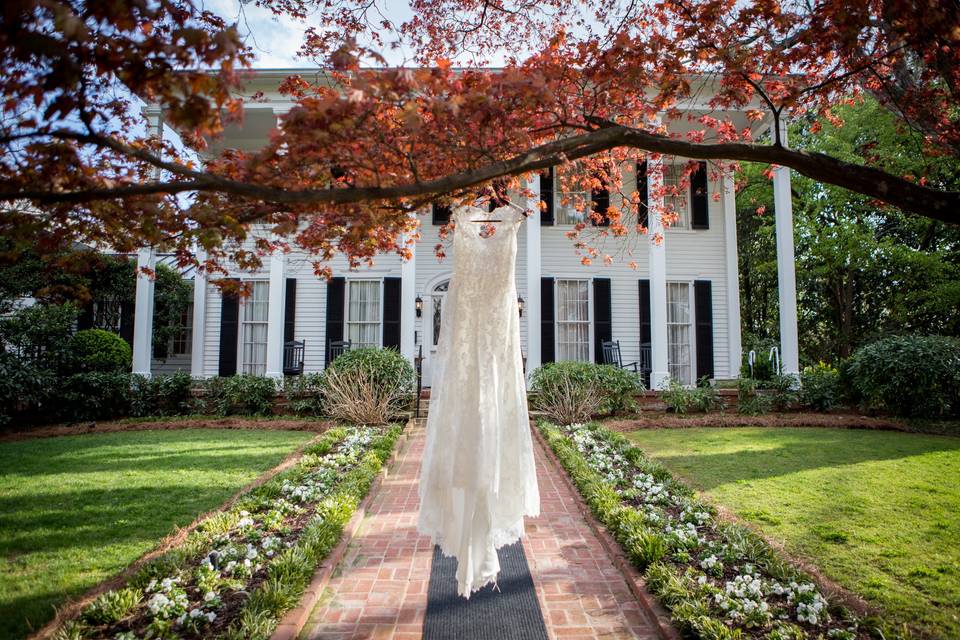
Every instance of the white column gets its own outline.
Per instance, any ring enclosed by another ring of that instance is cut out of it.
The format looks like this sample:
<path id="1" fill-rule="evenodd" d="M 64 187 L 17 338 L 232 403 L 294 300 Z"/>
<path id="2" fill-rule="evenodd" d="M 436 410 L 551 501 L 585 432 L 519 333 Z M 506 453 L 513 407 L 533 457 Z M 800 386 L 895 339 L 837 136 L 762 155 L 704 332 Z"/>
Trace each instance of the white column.
<path id="1" fill-rule="evenodd" d="M 774 197 L 778 274 L 779 309 L 782 373 L 786 375 L 799 375 L 799 351 L 797 317 L 794 239 L 791 191 L 791 175 L 788 167 L 776 167 L 774 171 Z M 787 147 L 787 136 L 786 125 L 781 119 L 780 126 L 780 139 L 783 145 Z"/>
<path id="2" fill-rule="evenodd" d="M 286 276 L 285 271 L 286 257 L 282 250 L 276 248 L 270 258 L 270 264 L 268 306 L 267 351 L 265 376 L 276 379 L 283 379 L 283 345 L 284 323 L 285 292 Z"/>
<path id="3" fill-rule="evenodd" d="M 728 333 L 728 378 L 738 378 L 742 359 L 739 277 L 735 183 L 733 173 L 725 171 L 722 180 L 724 219 L 724 239 L 725 245 Z"/>
<path id="4" fill-rule="evenodd" d="M 154 292 L 155 278 L 154 273 L 156 261 L 153 248 L 147 247 L 139 250 L 137 257 L 137 272 L 135 300 L 132 372 L 147 377 L 151 376 L 153 314 L 154 310 Z"/>
<path id="5" fill-rule="evenodd" d="M 416 323 L 416 313 L 415 302 L 417 294 L 416 285 L 416 243 L 410 245 L 411 256 L 409 260 L 403 260 L 401 267 L 401 320 L 400 353 L 413 363 L 417 353 L 415 341 Z M 416 218 L 415 212 L 411 217 Z"/>
<path id="6" fill-rule="evenodd" d="M 206 303 L 207 291 L 207 273 L 197 268 L 194 277 L 191 357 L 191 376 L 199 378 L 207 377 L 204 369 L 205 353 Z M 201 266 L 206 258 L 205 251 L 198 250 L 196 257 Z"/>
<path id="7" fill-rule="evenodd" d="M 648 266 L 650 285 L 651 333 L 651 374 L 650 385 L 652 389 L 659 389 L 664 386 L 669 376 L 668 361 L 667 312 L 665 245 L 666 240 L 661 216 L 663 208 L 663 166 L 662 159 L 648 159 L 648 239 L 649 245 Z"/>
<path id="8" fill-rule="evenodd" d="M 528 375 L 541 364 L 541 334 L 540 330 L 541 314 L 541 278 L 542 272 L 541 249 L 540 189 L 540 179 L 538 173 L 527 184 L 527 188 L 535 195 L 527 199 L 526 207 L 531 213 L 526 222 L 526 259 L 527 295 L 524 312 L 527 328 L 526 370 Z"/>

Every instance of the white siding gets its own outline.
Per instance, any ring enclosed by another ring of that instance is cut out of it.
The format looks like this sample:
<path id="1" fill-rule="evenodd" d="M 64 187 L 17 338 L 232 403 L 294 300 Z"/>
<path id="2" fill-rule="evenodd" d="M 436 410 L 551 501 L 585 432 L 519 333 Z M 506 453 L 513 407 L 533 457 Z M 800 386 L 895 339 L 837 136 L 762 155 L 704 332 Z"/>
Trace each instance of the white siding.
<path id="1" fill-rule="evenodd" d="M 647 237 L 633 234 L 623 239 L 607 238 L 594 242 L 602 254 L 585 267 L 565 234 L 569 227 L 547 226 L 541 228 L 542 276 L 557 278 L 609 278 L 611 283 L 613 339 L 620 341 L 624 360 L 628 362 L 639 360 L 639 280 L 648 277 Z M 696 231 L 670 230 L 666 232 L 667 281 L 711 280 L 712 284 L 715 377 L 724 378 L 737 374 L 727 369 L 727 316 L 723 202 L 713 197 L 720 185 L 710 181 L 708 202 L 710 229 Z M 314 275 L 313 266 L 306 254 L 292 253 L 288 257 L 286 278 L 297 277 L 297 299 L 295 339 L 305 341 L 305 372 L 322 370 L 325 351 L 326 281 Z M 433 224 L 428 210 L 420 216 L 421 238 L 416 249 L 416 294 L 425 299 L 424 312 L 412 328 L 404 326 L 402 331 L 417 331 L 417 347 L 423 345 L 424 355 L 429 356 L 427 325 L 430 319 L 429 298 L 430 288 L 450 275 L 453 266 L 452 237 L 445 241 L 446 258 L 437 260 L 434 248 L 439 242 L 439 227 Z M 208 284 L 204 372 L 208 375 L 217 375 L 219 358 L 220 292 Z M 336 276 L 380 278 L 401 276 L 401 259 L 394 254 L 377 257 L 375 265 L 350 271 L 344 258 L 338 257 L 330 263 Z M 526 221 L 519 230 L 516 272 L 518 294 L 526 299 Z M 624 193 L 631 193 L 635 188 L 635 177 L 629 172 L 625 177 Z M 526 354 L 527 322 L 521 322 L 521 343 Z M 614 256 L 613 264 L 604 266 L 602 256 L 604 251 Z M 238 276 L 244 278 L 267 278 L 266 271 Z M 628 266 L 631 261 L 636 262 L 636 270 Z M 615 205 L 618 196 L 614 195 L 611 202 Z"/>

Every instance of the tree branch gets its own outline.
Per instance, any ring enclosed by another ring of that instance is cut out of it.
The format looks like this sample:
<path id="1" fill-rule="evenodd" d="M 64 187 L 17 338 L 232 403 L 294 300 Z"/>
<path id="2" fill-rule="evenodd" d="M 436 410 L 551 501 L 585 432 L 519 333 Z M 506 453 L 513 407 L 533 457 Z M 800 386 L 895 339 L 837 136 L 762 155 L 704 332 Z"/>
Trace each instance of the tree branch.
<path id="1" fill-rule="evenodd" d="M 432 180 L 384 187 L 358 187 L 335 189 L 290 190 L 266 185 L 245 183 L 206 173 L 192 172 L 193 181 L 153 182 L 129 186 L 60 192 L 44 190 L 0 192 L 0 201 L 31 200 L 44 204 L 89 202 L 98 200 L 190 191 L 215 191 L 275 204 L 343 204 L 398 200 L 427 195 L 437 195 L 470 189 L 502 176 L 517 176 L 592 155 L 618 147 L 631 147 L 645 151 L 694 159 L 737 160 L 785 166 L 815 180 L 853 190 L 909 212 L 955 225 L 960 224 L 960 192 L 939 190 L 917 184 L 878 169 L 846 162 L 824 154 L 786 148 L 781 146 L 740 143 L 699 144 L 671 138 L 620 125 L 616 125 L 541 145 L 510 158 Z"/>

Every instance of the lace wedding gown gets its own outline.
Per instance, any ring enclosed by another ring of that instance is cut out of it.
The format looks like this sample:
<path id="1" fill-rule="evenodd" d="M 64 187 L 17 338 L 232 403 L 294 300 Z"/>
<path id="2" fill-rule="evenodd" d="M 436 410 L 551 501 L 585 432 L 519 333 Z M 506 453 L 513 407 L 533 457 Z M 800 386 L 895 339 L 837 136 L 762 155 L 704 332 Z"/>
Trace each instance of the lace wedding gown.
<path id="1" fill-rule="evenodd" d="M 465 597 L 495 580 L 500 569 L 496 549 L 520 539 L 524 532 L 524 516 L 539 516 L 540 505 L 528 417 L 520 341 L 515 270 L 518 230 L 524 215 L 518 207 L 509 204 L 490 213 L 475 207 L 459 207 L 454 213 L 453 272 L 442 312 L 440 333 L 433 372 L 426 447 L 421 469 L 419 532 L 429 534 L 445 555 L 457 557 L 458 593 Z M 478 219 L 497 219 L 492 235 L 486 232 L 487 225 L 471 221 Z"/>

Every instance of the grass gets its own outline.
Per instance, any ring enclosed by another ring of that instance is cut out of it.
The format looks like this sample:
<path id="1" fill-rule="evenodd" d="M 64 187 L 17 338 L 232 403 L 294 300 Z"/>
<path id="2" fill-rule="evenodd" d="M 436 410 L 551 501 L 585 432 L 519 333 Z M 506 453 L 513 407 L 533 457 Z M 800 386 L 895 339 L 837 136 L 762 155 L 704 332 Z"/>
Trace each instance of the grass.
<path id="1" fill-rule="evenodd" d="M 0 638 L 20 638 L 52 617 L 53 607 L 115 574 L 178 527 L 186 526 L 199 514 L 222 503 L 244 485 L 272 467 L 314 434 L 306 432 L 189 429 L 185 430 L 125 432 L 51 438 L 0 444 Z"/>
<path id="2" fill-rule="evenodd" d="M 884 610 L 887 618 L 934 638 L 960 637 L 960 504 L 960 438 L 894 432 L 800 428 L 696 428 L 631 432 L 630 438 L 649 454 L 745 520 L 757 525 L 769 538 L 782 542 L 789 553 L 810 561 L 832 579 Z"/>

